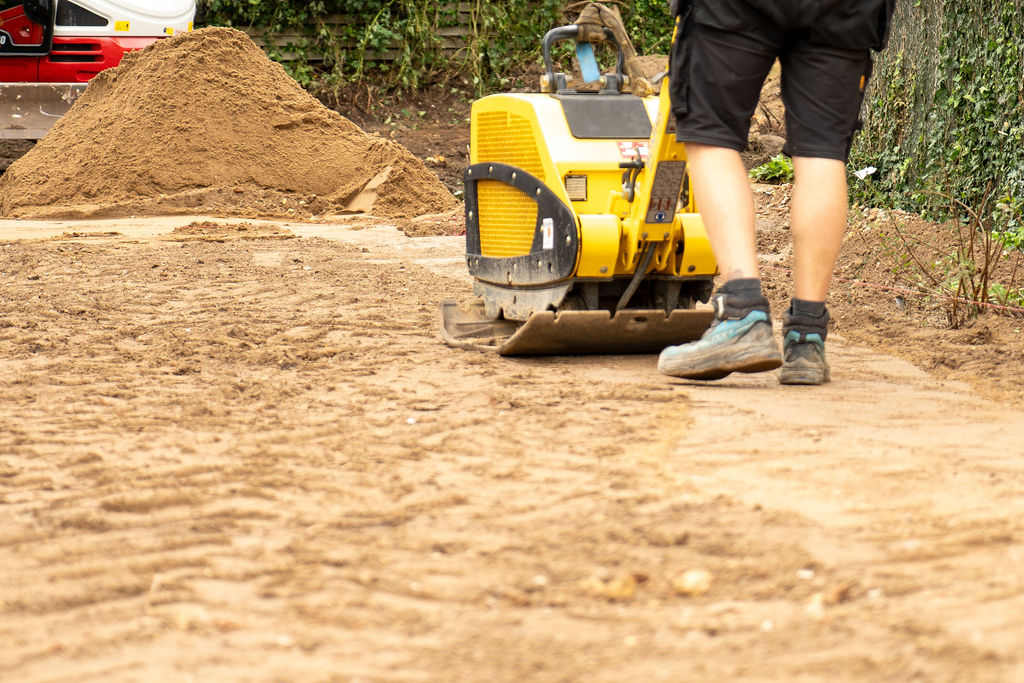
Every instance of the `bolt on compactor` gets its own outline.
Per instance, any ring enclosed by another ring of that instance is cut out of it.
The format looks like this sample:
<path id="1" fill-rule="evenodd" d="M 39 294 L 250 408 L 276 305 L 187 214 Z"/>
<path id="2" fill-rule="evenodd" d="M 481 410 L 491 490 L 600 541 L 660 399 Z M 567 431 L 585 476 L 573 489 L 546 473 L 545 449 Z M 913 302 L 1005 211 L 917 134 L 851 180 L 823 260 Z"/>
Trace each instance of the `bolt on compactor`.
<path id="1" fill-rule="evenodd" d="M 69 110 L 90 79 L 104 69 L 117 66 L 127 52 L 141 49 L 161 38 L 192 29 L 196 6 L 195 0 L 25 0 L 25 2 L 0 10 L 0 138 L 40 139 Z"/>
<path id="2" fill-rule="evenodd" d="M 711 310 L 697 310 L 696 303 L 709 301 L 717 265 L 690 189 L 685 146 L 676 141 L 667 81 L 658 97 L 643 78 L 620 22 L 565 25 L 549 32 L 542 43 L 546 72 L 541 78 L 541 93 L 497 94 L 477 100 L 472 106 L 470 164 L 465 170 L 466 260 L 478 299 L 470 302 L 442 302 L 442 337 L 452 346 L 496 351 L 503 355 L 650 353 L 700 337 L 712 320 Z M 600 82 L 600 92 L 569 90 L 570 77 L 553 71 L 551 51 L 555 42 L 574 40 L 584 80 Z M 601 76 L 592 48 L 596 42 L 607 42 L 617 50 L 616 68 Z"/>

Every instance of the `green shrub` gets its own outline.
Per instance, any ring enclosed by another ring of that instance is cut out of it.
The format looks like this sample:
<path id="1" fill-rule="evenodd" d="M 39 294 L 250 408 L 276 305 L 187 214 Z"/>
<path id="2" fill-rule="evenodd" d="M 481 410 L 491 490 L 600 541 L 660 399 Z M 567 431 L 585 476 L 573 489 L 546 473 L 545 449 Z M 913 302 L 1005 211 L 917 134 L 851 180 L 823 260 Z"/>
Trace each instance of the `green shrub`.
<path id="1" fill-rule="evenodd" d="M 794 173 L 792 160 L 787 156 L 783 154 L 778 154 L 762 165 L 753 169 L 749 173 L 750 177 L 761 182 L 777 184 L 791 183 L 794 177 Z"/>
<path id="2" fill-rule="evenodd" d="M 539 61 L 541 40 L 546 31 L 565 22 L 562 13 L 564 0 L 534 0 L 529 3 L 501 0 L 463 2 L 460 16 L 460 3 L 419 0 L 321 0 L 312 2 L 255 0 L 199 0 L 196 25 L 223 25 L 254 30 L 264 36 L 269 56 L 279 60 L 301 83 L 309 85 L 316 75 L 311 65 L 315 63 L 320 76 L 334 86 L 357 83 L 388 89 L 413 89 L 432 83 L 453 81 L 471 84 L 478 95 L 504 86 L 506 78 Z M 621 4 L 624 20 L 640 54 L 668 52 L 672 25 L 667 0 L 635 0 Z M 468 30 L 457 50 L 445 50 L 440 32 L 468 22 Z M 287 45 L 276 45 L 275 35 L 301 33 L 302 39 Z M 343 23 L 327 23 L 331 16 L 344 16 Z M 386 51 L 390 59 L 376 59 Z"/>

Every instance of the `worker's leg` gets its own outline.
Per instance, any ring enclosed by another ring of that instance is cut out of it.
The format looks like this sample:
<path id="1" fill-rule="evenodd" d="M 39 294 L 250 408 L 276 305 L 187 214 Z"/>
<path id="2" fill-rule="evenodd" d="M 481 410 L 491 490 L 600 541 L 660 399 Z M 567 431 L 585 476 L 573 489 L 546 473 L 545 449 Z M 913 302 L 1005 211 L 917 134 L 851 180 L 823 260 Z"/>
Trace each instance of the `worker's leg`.
<path id="1" fill-rule="evenodd" d="M 835 264 L 846 229 L 848 206 L 846 165 L 842 161 L 820 158 L 794 157 L 795 182 L 790 210 L 794 258 L 793 272 L 795 298 L 810 301 L 825 302 Z"/>
<path id="2" fill-rule="evenodd" d="M 723 282 L 712 298 L 716 318 L 699 341 L 665 348 L 659 358 L 658 371 L 674 376 L 695 379 L 717 379 L 734 372 L 757 372 L 777 368 L 783 361 L 772 332 L 769 302 L 761 293 L 754 230 L 754 206 L 749 180 L 740 155 L 746 144 L 750 123 L 764 79 L 774 62 L 782 43 L 782 32 L 764 23 L 762 15 L 745 16 L 752 11 L 746 2 L 727 3 L 722 0 L 702 0 L 695 5 L 692 23 L 687 31 L 681 26 L 673 45 L 670 82 L 678 139 L 685 143 L 696 202 L 705 223 Z M 757 24 L 760 28 L 756 35 L 736 29 L 735 22 L 745 25 Z M 722 23 L 721 9 L 730 21 Z"/>
<path id="3" fill-rule="evenodd" d="M 848 203 L 845 163 L 839 160 L 813 157 L 794 157 L 794 166 L 796 178 L 790 212 L 794 258 L 793 264 L 794 296 L 788 309 L 783 315 L 784 363 L 779 380 L 785 384 L 819 384 L 829 381 L 829 369 L 824 350 L 829 318 L 825 303 L 837 256 L 845 233 Z"/>
<path id="4" fill-rule="evenodd" d="M 840 160 L 812 157 L 794 157 L 794 166 L 796 177 L 791 207 L 791 234 L 793 242 L 794 260 L 793 266 L 794 296 L 783 318 L 783 347 L 784 363 L 779 380 L 785 384 L 819 384 L 829 381 L 829 368 L 824 351 L 829 318 L 825 303 L 837 256 L 845 233 L 848 203 L 845 164 Z"/>
<path id="5" fill-rule="evenodd" d="M 659 358 L 659 371 L 665 374 L 692 379 L 717 379 L 734 372 L 757 372 L 780 367 L 782 358 L 772 332 L 769 305 L 761 290 L 754 232 L 754 205 L 748 177 L 739 153 L 732 149 L 690 142 L 687 152 L 697 205 L 700 209 L 724 281 L 714 296 L 715 320 L 712 326 L 698 342 L 664 348 Z"/>
<path id="6" fill-rule="evenodd" d="M 738 278 L 759 278 L 754 229 L 754 204 L 748 175 L 739 153 L 732 149 L 702 144 L 692 143 L 686 145 L 695 196 L 711 242 L 722 278 L 726 281 Z"/>
<path id="7" fill-rule="evenodd" d="M 748 175 L 739 153 L 746 147 L 751 118 L 758 103 L 763 82 L 774 64 L 785 37 L 781 29 L 766 22 L 764 16 L 745 0 L 700 0 L 693 3 L 693 17 L 688 30 L 681 25 L 672 47 L 669 84 L 678 140 L 685 143 L 697 205 L 706 225 L 722 278 L 726 282 L 739 278 L 758 278 L 758 267 L 754 229 L 754 206 Z M 734 24 L 747 27 L 758 26 L 758 31 L 736 30 Z"/>
<path id="8" fill-rule="evenodd" d="M 867 48 L 840 49 L 826 42 L 808 41 L 792 43 L 782 55 L 782 96 L 786 108 L 787 142 L 784 150 L 793 157 L 796 179 L 790 214 L 794 254 L 794 296 L 783 316 L 783 367 L 779 375 L 782 384 L 819 384 L 830 381 L 830 374 L 825 349 L 829 318 L 825 303 L 836 260 L 845 231 L 847 214 L 846 162 L 864 92 L 871 70 L 870 54 Z"/>

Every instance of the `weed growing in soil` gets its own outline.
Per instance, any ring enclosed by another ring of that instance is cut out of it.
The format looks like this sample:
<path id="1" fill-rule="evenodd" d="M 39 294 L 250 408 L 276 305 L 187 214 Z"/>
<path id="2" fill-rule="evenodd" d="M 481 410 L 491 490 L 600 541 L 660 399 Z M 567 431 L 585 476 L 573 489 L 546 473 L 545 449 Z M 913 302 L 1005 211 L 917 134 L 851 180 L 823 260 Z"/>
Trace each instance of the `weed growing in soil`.
<path id="1" fill-rule="evenodd" d="M 932 193 L 948 202 L 951 219 L 935 227 L 943 231 L 936 235 L 935 242 L 929 242 L 906 232 L 891 209 L 887 214 L 888 233 L 883 228 L 881 253 L 890 261 L 893 274 L 908 279 L 910 286 L 943 301 L 948 324 L 955 329 L 986 311 L 988 304 L 1021 309 L 1020 313 L 1024 315 L 1024 290 L 1018 283 L 1018 276 L 1024 275 L 1022 268 L 1024 253 L 1013 247 L 1005 233 L 998 231 L 990 218 L 991 184 L 977 207 L 972 207 L 950 195 Z M 885 203 L 885 199 L 873 185 L 866 169 L 856 174 L 864 183 L 864 191 L 872 194 L 877 201 Z"/>
<path id="2" fill-rule="evenodd" d="M 791 183 L 794 178 L 794 172 L 792 160 L 787 156 L 783 154 L 778 154 L 762 165 L 750 170 L 750 177 L 761 182 L 776 184 L 780 184 Z"/>

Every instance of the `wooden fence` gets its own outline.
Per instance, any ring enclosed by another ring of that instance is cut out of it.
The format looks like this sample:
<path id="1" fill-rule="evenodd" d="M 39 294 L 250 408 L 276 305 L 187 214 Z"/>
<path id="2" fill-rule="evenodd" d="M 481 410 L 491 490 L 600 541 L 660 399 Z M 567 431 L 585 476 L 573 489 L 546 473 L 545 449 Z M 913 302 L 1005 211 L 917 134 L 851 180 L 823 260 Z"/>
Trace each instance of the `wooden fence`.
<path id="1" fill-rule="evenodd" d="M 439 11 L 449 16 L 445 21 L 451 24 L 437 27 L 438 49 L 445 55 L 450 57 L 465 47 L 469 39 L 473 35 L 475 19 L 473 5 L 469 3 L 441 4 Z M 317 28 L 306 31 L 291 31 L 267 34 L 259 28 L 241 28 L 259 45 L 265 49 L 273 46 L 285 61 L 298 58 L 299 53 L 288 47 L 306 43 L 310 43 Z M 342 41 L 340 47 L 349 50 L 360 49 L 362 46 L 358 40 L 341 38 L 347 33 L 342 27 L 349 27 L 357 21 L 351 16 L 336 14 L 325 18 L 321 25 L 336 34 Z M 368 50 L 365 58 L 369 61 L 391 61 L 400 58 L 402 45 L 394 39 L 384 50 Z M 311 62 L 323 61 L 326 56 L 315 51 L 305 51 L 305 58 Z"/>

